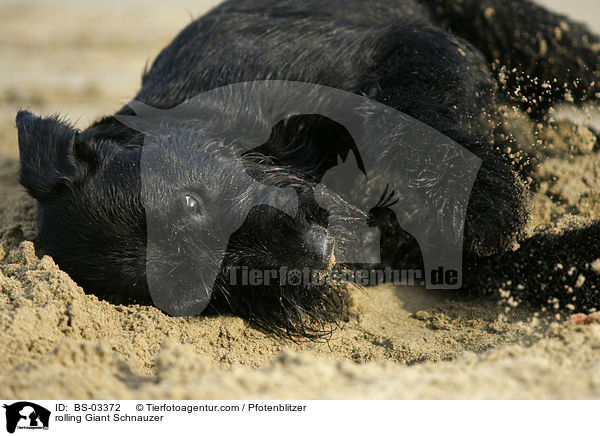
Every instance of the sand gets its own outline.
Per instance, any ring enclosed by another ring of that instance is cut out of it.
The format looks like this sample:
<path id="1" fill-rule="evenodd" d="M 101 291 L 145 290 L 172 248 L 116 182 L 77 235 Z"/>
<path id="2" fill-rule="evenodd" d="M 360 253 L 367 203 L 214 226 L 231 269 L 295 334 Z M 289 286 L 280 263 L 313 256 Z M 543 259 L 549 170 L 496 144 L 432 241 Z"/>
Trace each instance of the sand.
<path id="1" fill-rule="evenodd" d="M 37 113 L 62 112 L 83 129 L 95 118 L 113 111 L 135 93 L 143 67 L 180 28 L 208 7 L 205 2 L 180 1 L 169 7 L 153 3 L 152 10 L 137 0 L 127 5 L 111 0 L 99 4 L 61 0 L 48 4 L 26 0 L 0 5 L 0 160 L 0 398 L 121 398 L 224 399 L 247 398 L 365 398 L 598 398 L 600 394 L 600 325 L 564 322 L 568 314 L 517 307 L 493 298 L 464 297 L 454 292 L 433 292 L 418 288 L 383 286 L 364 289 L 349 288 L 351 303 L 348 316 L 326 342 L 295 341 L 269 336 L 234 316 L 172 318 L 151 307 L 112 305 L 87 294 L 36 247 L 35 204 L 17 183 L 18 155 L 14 117 L 18 108 L 28 108 Z M 541 149 L 544 160 L 536 174 L 541 186 L 534 198 L 530 234 L 542 227 L 563 228 L 600 216 L 600 184 L 596 175 L 600 157 L 591 150 L 596 138 L 585 126 L 562 123 L 532 125 L 516 112 L 507 107 L 505 118 L 519 128 L 526 139 Z"/>

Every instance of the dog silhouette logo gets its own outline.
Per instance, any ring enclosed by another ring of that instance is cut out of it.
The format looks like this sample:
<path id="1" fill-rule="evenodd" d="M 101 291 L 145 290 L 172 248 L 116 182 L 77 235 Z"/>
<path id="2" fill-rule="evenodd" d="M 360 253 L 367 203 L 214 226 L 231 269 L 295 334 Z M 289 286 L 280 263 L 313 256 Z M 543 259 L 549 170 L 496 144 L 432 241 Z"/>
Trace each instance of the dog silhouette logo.
<path id="1" fill-rule="evenodd" d="M 267 80 L 238 83 L 209 90 L 170 109 L 158 109 L 138 101 L 127 102 L 134 115 L 116 115 L 121 123 L 144 134 L 144 145 L 140 163 L 141 189 L 147 226 L 146 270 L 149 293 L 155 305 L 172 316 L 194 316 L 202 312 L 209 303 L 216 280 L 223 266 L 232 235 L 245 228 L 244 239 L 258 253 L 270 254 L 279 248 L 276 235 L 295 235 L 292 224 L 261 233 L 260 217 L 279 217 L 268 222 L 280 224 L 292 222 L 299 228 L 310 222 L 310 235 L 324 235 L 332 243 L 329 251 L 323 243 L 305 257 L 307 261 L 297 269 L 318 263 L 319 256 L 343 264 L 381 264 L 387 257 L 402 257 L 401 247 L 390 246 L 389 240 L 414 238 L 421 252 L 425 286 L 430 289 L 459 289 L 462 285 L 463 232 L 471 190 L 482 161 L 475 155 L 438 131 L 403 113 L 365 97 L 326 86 L 291 81 Z M 182 190 L 198 191 L 207 212 L 196 220 L 181 220 L 181 207 L 172 202 Z M 272 257 L 265 262 L 268 267 L 279 267 L 291 260 Z M 456 273 L 440 284 L 436 279 L 436 271 Z M 308 252 L 312 239 L 296 244 Z"/>
<path id="2" fill-rule="evenodd" d="M 43 407 L 31 402 L 22 401 L 7 405 L 2 405 L 6 410 L 6 428 L 9 433 L 14 433 L 16 429 L 48 429 L 50 416 L 51 412 Z"/>

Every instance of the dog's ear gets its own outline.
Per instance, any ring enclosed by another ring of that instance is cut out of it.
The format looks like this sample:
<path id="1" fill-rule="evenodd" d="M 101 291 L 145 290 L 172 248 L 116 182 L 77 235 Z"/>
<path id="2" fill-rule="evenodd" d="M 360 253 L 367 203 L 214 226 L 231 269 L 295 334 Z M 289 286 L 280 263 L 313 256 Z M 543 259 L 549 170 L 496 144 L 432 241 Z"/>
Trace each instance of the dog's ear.
<path id="1" fill-rule="evenodd" d="M 55 188 L 64 183 L 71 183 L 77 180 L 86 166 L 95 158 L 95 151 L 78 138 L 78 131 L 55 116 L 46 118 L 39 117 L 27 111 L 19 111 L 16 118 L 20 157 L 20 168 L 19 181 L 33 197 L 39 200 L 43 200 L 49 197 Z"/>

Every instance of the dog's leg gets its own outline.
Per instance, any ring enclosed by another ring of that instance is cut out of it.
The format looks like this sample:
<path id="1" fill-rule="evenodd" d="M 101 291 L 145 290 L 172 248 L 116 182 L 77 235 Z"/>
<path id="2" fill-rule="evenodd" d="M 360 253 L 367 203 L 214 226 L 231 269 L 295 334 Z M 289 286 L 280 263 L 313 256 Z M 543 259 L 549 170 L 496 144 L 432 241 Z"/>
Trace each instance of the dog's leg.
<path id="1" fill-rule="evenodd" d="M 565 100 L 577 103 L 596 98 L 600 90 L 600 38 L 589 30 L 584 24 L 578 23 L 562 15 L 554 13 L 528 0 L 464 0 L 459 2 L 452 0 L 423 0 L 430 10 L 434 21 L 467 40 L 482 52 L 491 66 L 495 76 L 509 98 L 534 116 L 541 116 L 555 103 Z"/>

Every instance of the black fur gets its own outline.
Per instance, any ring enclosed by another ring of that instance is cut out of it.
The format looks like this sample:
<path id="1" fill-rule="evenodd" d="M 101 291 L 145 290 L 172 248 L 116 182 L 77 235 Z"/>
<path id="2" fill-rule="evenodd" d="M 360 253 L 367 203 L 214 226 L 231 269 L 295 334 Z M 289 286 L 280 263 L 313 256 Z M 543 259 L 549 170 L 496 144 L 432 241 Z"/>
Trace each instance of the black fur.
<path id="1" fill-rule="evenodd" d="M 528 188 L 522 177 L 529 163 L 506 152 L 519 146 L 498 126 L 497 89 L 502 97 L 516 100 L 536 117 L 568 93 L 578 102 L 595 96 L 599 71 L 598 38 L 587 29 L 526 0 L 464 0 L 460 2 L 441 0 L 390 0 L 375 2 L 352 0 L 230 0 L 189 25 L 156 58 L 134 99 L 166 110 L 206 90 L 247 80 L 284 79 L 325 85 L 366 96 L 408 114 L 448 136 L 483 159 L 470 199 L 465 230 L 465 286 L 481 292 L 504 284 L 523 297 L 543 301 L 556 297 L 581 309 L 597 305 L 598 276 L 588 267 L 600 254 L 595 238 L 599 233 L 598 225 L 559 236 L 540 235 L 522 242 L 527 216 Z M 146 224 L 140 192 L 139 166 L 143 136 L 109 116 L 79 133 L 57 118 L 42 119 L 21 111 L 17 117 L 21 155 L 21 182 L 38 201 L 40 244 L 86 290 L 114 302 L 151 304 L 146 285 Z M 315 226 L 326 227 L 326 215 L 314 201 L 310 188 L 328 167 L 315 166 L 305 171 L 290 171 L 295 154 L 285 152 L 301 146 L 311 158 L 302 163 L 319 162 L 323 147 L 335 155 L 345 132 L 318 117 L 303 119 L 312 128 L 308 137 L 298 134 L 293 121 L 274 128 L 270 143 L 250 154 L 249 167 L 270 162 L 272 183 L 291 185 L 299 193 L 300 214 L 292 219 L 268 208 L 252 211 L 242 229 L 231 237 L 224 265 L 244 263 L 263 268 L 292 263 L 316 265 L 324 261 L 309 250 L 298 249 Z M 229 309 L 269 329 L 307 335 L 321 332 L 321 323 L 335 320 L 344 302 L 337 290 L 321 287 L 266 286 L 243 289 L 227 285 L 219 278 L 211 307 L 215 310 Z M 422 264 L 414 240 L 400 228 L 384 207 L 393 199 L 381 197 L 383 202 L 371 210 L 370 223 L 382 229 L 383 262 L 396 267 Z M 585 272 L 586 282 L 576 288 L 574 280 L 554 270 L 563 259 Z M 207 172 L 228 180 L 216 148 L 213 160 L 207 160 Z M 173 252 L 169 269 L 174 270 L 186 262 Z M 223 186 L 200 177 L 196 182 L 217 191 Z M 117 115 L 134 115 L 126 106 Z M 519 240 L 522 248 L 514 252 L 510 249 Z M 552 280 L 541 290 L 551 272 Z"/>

